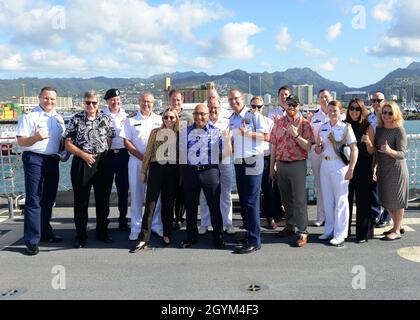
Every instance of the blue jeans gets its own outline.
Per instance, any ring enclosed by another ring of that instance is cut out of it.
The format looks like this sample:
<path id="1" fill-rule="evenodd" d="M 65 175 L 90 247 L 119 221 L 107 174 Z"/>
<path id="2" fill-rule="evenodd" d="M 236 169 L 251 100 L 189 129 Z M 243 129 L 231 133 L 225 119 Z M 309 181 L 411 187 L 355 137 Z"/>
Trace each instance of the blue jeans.
<path id="1" fill-rule="evenodd" d="M 261 171 L 258 175 L 257 172 L 247 173 L 247 168 L 255 168 L 255 163 L 252 164 L 243 163 L 239 164 L 235 164 L 236 183 L 240 204 L 241 215 L 243 220 L 244 226 L 247 231 L 246 237 L 249 245 L 258 247 L 261 246 L 260 225 L 260 217 L 259 213 L 260 203 L 260 192 L 263 172 Z"/>
<path id="2" fill-rule="evenodd" d="M 25 198 L 24 221 L 24 240 L 26 245 L 36 245 L 40 242 L 41 238 L 46 239 L 50 238 L 54 236 L 50 221 L 52 213 L 52 209 L 55 201 L 58 187 L 59 177 L 59 160 L 58 156 L 46 156 L 31 152 L 23 152 L 22 157 L 24 170 L 26 198 Z"/>

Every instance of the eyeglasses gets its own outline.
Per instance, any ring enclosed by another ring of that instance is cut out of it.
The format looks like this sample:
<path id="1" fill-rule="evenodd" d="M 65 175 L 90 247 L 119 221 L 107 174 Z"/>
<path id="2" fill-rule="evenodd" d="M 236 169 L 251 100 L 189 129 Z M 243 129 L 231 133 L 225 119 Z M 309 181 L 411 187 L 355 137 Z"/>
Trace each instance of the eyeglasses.
<path id="1" fill-rule="evenodd" d="M 260 109 L 264 106 L 262 105 L 251 105 L 252 110 L 253 109 L 257 109 L 256 108 Z"/>
<path id="2" fill-rule="evenodd" d="M 192 114 L 195 116 L 199 116 L 203 117 L 209 114 L 210 113 L 198 112 L 193 112 Z"/>
<path id="3" fill-rule="evenodd" d="M 164 116 L 164 120 L 171 120 L 171 121 L 175 120 L 176 117 L 174 116 Z"/>
<path id="4" fill-rule="evenodd" d="M 372 103 L 380 103 L 385 100 L 383 99 L 372 99 L 372 101 L 371 99 Z"/>
<path id="5" fill-rule="evenodd" d="M 349 109 L 351 111 L 356 111 L 361 112 L 362 108 L 361 110 L 361 107 L 356 107 L 350 106 Z"/>
<path id="6" fill-rule="evenodd" d="M 99 103 L 95 101 L 85 101 L 86 106 L 87 105 L 91 105 L 91 103 L 94 107 L 95 106 Z"/>
<path id="7" fill-rule="evenodd" d="M 291 104 L 287 104 L 287 107 L 290 108 L 297 108 L 298 106 L 299 105 Z"/>
<path id="8" fill-rule="evenodd" d="M 394 116 L 393 115 L 395 114 L 391 111 L 382 111 L 382 115 Z"/>

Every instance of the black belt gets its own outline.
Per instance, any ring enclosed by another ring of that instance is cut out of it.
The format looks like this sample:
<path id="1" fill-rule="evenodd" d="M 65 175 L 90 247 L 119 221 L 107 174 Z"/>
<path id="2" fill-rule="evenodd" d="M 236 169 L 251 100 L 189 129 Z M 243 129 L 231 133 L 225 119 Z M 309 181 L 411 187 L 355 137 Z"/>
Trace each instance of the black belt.
<path id="1" fill-rule="evenodd" d="M 188 168 L 195 169 L 193 170 L 199 171 L 210 170 L 208 169 L 218 168 L 218 165 L 188 165 Z"/>
<path id="2" fill-rule="evenodd" d="M 117 154 L 121 151 L 127 149 L 125 148 L 122 148 L 118 149 L 110 149 L 109 151 L 113 154 Z"/>

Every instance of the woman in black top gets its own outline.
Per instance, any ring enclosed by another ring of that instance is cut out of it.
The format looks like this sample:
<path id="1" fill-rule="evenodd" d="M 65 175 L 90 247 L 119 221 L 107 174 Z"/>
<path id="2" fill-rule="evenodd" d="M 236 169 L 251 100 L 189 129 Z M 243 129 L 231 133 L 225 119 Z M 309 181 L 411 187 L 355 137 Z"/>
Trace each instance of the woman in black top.
<path id="1" fill-rule="evenodd" d="M 360 99 L 352 99 L 349 104 L 346 115 L 346 122 L 351 125 L 357 140 L 357 145 L 359 153 L 353 176 L 350 182 L 349 187 L 350 221 L 352 217 L 352 211 L 353 195 L 355 192 L 356 198 L 356 240 L 359 244 L 365 242 L 373 238 L 374 222 L 374 216 L 371 209 L 372 197 L 372 189 L 376 188 L 376 183 L 373 179 L 373 156 L 375 149 L 371 142 L 374 141 L 374 131 L 368 120 L 368 111 L 364 104 L 364 101 Z M 349 224 L 349 235 L 350 229 L 351 224 Z"/>

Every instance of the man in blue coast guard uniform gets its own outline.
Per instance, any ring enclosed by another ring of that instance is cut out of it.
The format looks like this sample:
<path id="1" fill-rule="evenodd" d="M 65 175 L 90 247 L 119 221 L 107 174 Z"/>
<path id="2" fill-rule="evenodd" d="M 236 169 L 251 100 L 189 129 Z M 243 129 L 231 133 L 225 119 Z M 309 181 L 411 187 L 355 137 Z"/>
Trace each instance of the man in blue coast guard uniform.
<path id="1" fill-rule="evenodd" d="M 264 146 L 262 142 L 269 136 L 269 130 L 266 125 L 262 114 L 258 113 L 252 113 L 249 109 L 245 107 L 242 94 L 239 89 L 234 89 L 229 92 L 228 98 L 230 106 L 234 112 L 230 118 L 229 125 L 233 135 L 233 143 L 234 161 L 237 189 L 240 202 L 241 212 L 244 226 L 247 232 L 244 239 L 239 240 L 243 245 L 236 248 L 236 253 L 245 254 L 253 252 L 260 249 L 261 245 L 260 228 L 260 217 L 259 213 L 260 205 L 260 191 L 264 165 Z"/>
<path id="2" fill-rule="evenodd" d="M 128 199 L 129 180 L 128 179 L 128 167 L 129 155 L 127 150 L 124 145 L 124 140 L 119 136 L 122 129 L 128 116 L 124 109 L 121 106 L 120 90 L 116 89 L 109 89 L 104 96 L 108 106 L 102 111 L 112 119 L 113 126 L 116 132 L 116 136 L 112 140 L 112 144 L 109 153 L 110 161 L 112 170 L 109 172 L 108 185 L 109 194 L 111 193 L 114 177 L 118 196 L 118 204 L 119 216 L 118 220 L 119 224 L 119 229 L 123 231 L 128 231 L 130 230 L 127 223 Z"/>
<path id="3" fill-rule="evenodd" d="M 19 118 L 17 129 L 17 141 L 19 146 L 21 146 L 23 151 L 22 158 L 24 170 L 26 196 L 24 214 L 24 240 L 27 247 L 26 252 L 29 255 L 35 255 L 39 253 L 38 242 L 50 242 L 57 243 L 63 240 L 54 234 L 50 221 L 58 187 L 59 179 L 59 156 L 56 154 L 59 152 L 60 142 L 65 129 L 63 118 L 54 110 L 56 102 L 57 94 L 55 89 L 51 87 L 44 87 L 39 94 L 39 106 L 35 108 L 29 114 L 25 114 Z"/>

